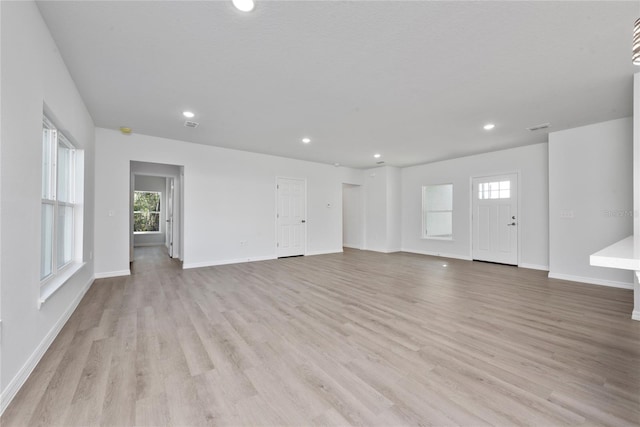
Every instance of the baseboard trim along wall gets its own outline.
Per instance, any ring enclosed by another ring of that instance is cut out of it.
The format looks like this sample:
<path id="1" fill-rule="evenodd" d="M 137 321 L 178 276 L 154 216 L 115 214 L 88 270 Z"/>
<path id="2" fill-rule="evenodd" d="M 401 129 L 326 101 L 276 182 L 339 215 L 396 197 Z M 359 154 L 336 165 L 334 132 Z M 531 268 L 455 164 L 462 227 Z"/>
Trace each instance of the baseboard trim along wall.
<path id="1" fill-rule="evenodd" d="M 404 252 L 423 255 L 439 257 L 446 258 L 458 259 L 470 261 L 473 259 L 469 256 L 453 254 L 444 253 L 440 253 L 428 251 L 415 250 L 403 248 L 401 251 Z"/>
<path id="2" fill-rule="evenodd" d="M 347 244 L 343 244 L 343 247 L 346 248 L 354 249 L 363 250 L 363 247 L 361 246 Z"/>
<path id="3" fill-rule="evenodd" d="M 83 287 L 79 293 L 56 323 L 54 325 L 34 351 L 22 367 L 0 395 L 0 416 L 2 414 L 29 377 L 52 343 L 69 319 L 86 293 L 94 282 L 93 276 Z"/>
<path id="4" fill-rule="evenodd" d="M 340 250 L 324 251 L 314 251 L 308 252 L 304 255 L 308 256 L 323 255 L 339 253 L 343 253 L 343 251 L 341 248 Z"/>
<path id="5" fill-rule="evenodd" d="M 545 265 L 541 265 L 524 263 L 521 263 L 517 266 L 520 268 L 532 269 L 537 270 L 545 271 L 549 271 L 549 267 Z"/>
<path id="6" fill-rule="evenodd" d="M 124 270 L 108 272 L 95 273 L 94 278 L 96 279 L 109 278 L 114 277 L 127 276 L 131 275 L 131 271 L 129 269 L 125 270 Z"/>
<path id="7" fill-rule="evenodd" d="M 272 260 L 278 257 L 271 255 L 269 256 L 255 257 L 251 257 L 235 259 L 224 260 L 216 261 L 207 261 L 191 263 L 183 263 L 183 269 L 201 268 L 206 267 L 243 263 L 259 261 Z"/>
<path id="8" fill-rule="evenodd" d="M 548 277 L 554 279 L 564 280 L 584 283 L 596 285 L 604 286 L 627 289 L 633 289 L 633 283 L 622 282 L 584 277 L 551 272 L 549 272 Z"/>

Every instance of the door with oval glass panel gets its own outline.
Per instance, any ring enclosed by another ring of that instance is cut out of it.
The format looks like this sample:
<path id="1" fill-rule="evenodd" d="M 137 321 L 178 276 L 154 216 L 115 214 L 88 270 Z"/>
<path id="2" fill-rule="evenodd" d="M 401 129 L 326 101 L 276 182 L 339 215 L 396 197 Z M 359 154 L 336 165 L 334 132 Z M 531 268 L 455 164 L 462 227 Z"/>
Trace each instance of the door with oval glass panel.
<path id="1" fill-rule="evenodd" d="M 472 183 L 473 200 L 472 205 L 472 259 L 477 260 L 514 265 L 518 265 L 518 192 L 517 173 L 473 178 Z"/>

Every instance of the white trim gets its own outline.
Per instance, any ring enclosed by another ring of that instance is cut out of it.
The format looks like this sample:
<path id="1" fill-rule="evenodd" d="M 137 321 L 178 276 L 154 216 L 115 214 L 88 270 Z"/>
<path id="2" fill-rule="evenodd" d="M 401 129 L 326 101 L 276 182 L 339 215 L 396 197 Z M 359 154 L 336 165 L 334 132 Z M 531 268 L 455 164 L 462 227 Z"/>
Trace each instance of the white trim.
<path id="1" fill-rule="evenodd" d="M 631 317 L 633 320 L 640 321 L 640 310 L 633 310 L 632 315 L 632 317 Z"/>
<path id="2" fill-rule="evenodd" d="M 34 351 L 0 395 L 0 416 L 4 412 L 17 393 L 24 384 L 54 340 L 73 313 L 88 290 L 94 282 L 94 277 L 91 277 L 83 287 L 78 295 L 36 348 Z"/>
<path id="3" fill-rule="evenodd" d="M 38 309 L 58 290 L 80 270 L 87 264 L 84 262 L 72 262 L 68 264 L 54 276 L 49 279 L 41 285 L 40 296 L 38 300 Z"/>
<path id="4" fill-rule="evenodd" d="M 306 256 L 324 255 L 331 254 L 339 253 L 343 253 L 343 251 L 341 248 L 340 250 L 322 251 L 313 251 L 307 252 Z"/>
<path id="5" fill-rule="evenodd" d="M 458 259 L 470 261 L 472 260 L 470 256 L 454 254 L 442 253 L 427 251 L 417 250 L 413 250 L 404 248 L 400 251 L 404 252 L 423 255 L 439 257 L 448 258 Z"/>
<path id="6" fill-rule="evenodd" d="M 115 271 L 109 272 L 95 273 L 94 277 L 97 279 L 116 277 L 127 276 L 131 275 L 131 273 L 130 268 L 126 270 Z"/>
<path id="7" fill-rule="evenodd" d="M 244 258 L 215 261 L 207 261 L 191 263 L 183 263 L 183 269 L 201 268 L 206 267 L 225 265 L 252 262 L 270 260 L 278 259 L 274 254 L 269 256 L 253 257 Z"/>
<path id="8" fill-rule="evenodd" d="M 363 247 L 354 245 L 344 244 L 341 246 L 348 248 L 354 249 L 363 250 Z"/>
<path id="9" fill-rule="evenodd" d="M 548 277 L 554 279 L 564 280 L 584 283 L 596 285 L 604 286 L 627 289 L 633 289 L 633 283 L 631 283 L 616 281 L 601 279 L 586 277 L 549 272 Z"/>
<path id="10" fill-rule="evenodd" d="M 549 267 L 546 265 L 541 265 L 525 263 L 521 263 L 517 266 L 520 268 L 532 269 L 536 270 L 549 271 Z"/>

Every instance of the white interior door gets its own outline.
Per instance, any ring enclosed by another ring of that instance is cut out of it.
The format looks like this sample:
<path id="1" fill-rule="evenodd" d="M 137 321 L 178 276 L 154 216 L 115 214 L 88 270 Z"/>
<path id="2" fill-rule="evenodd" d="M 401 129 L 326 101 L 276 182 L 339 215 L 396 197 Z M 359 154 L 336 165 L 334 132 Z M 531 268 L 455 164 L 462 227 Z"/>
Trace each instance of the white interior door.
<path id="1" fill-rule="evenodd" d="M 304 179 L 277 178 L 277 256 L 282 257 L 304 255 L 306 243 L 306 184 Z"/>
<path id="2" fill-rule="evenodd" d="M 169 257 L 173 258 L 174 254 L 174 246 L 173 242 L 174 238 L 174 178 L 167 178 L 167 185 L 168 189 L 167 194 L 167 207 L 166 230 L 166 244 L 168 249 L 168 253 Z"/>
<path id="3" fill-rule="evenodd" d="M 518 192 L 517 174 L 508 174 L 473 179 L 472 226 L 473 230 L 472 249 L 472 259 L 514 265 L 518 264 Z"/>

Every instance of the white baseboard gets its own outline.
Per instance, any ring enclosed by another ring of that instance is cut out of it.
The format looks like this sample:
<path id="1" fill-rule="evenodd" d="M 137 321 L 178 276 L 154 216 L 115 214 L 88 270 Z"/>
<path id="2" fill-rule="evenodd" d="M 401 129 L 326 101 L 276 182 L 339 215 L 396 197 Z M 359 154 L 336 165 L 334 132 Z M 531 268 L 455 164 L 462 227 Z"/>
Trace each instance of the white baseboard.
<path id="1" fill-rule="evenodd" d="M 549 267 L 545 265 L 541 265 L 524 263 L 521 263 L 517 266 L 520 268 L 532 269 L 536 270 L 549 271 Z"/>
<path id="2" fill-rule="evenodd" d="M 439 252 L 423 251 L 403 248 L 401 251 L 404 252 L 423 255 L 433 256 L 440 257 L 458 259 L 471 261 L 472 259 L 470 256 L 454 254 L 443 253 Z"/>
<path id="3" fill-rule="evenodd" d="M 548 277 L 554 279 L 564 280 L 604 286 L 627 289 L 633 289 L 633 283 L 631 283 L 616 281 L 601 279 L 586 277 L 549 272 Z"/>
<path id="4" fill-rule="evenodd" d="M 125 270 L 124 270 L 108 272 L 95 273 L 94 276 L 95 279 L 109 278 L 114 277 L 127 276 L 131 275 L 131 271 L 129 269 Z"/>
<path id="5" fill-rule="evenodd" d="M 50 346 L 73 313 L 88 290 L 95 280 L 93 276 L 83 287 L 79 293 L 59 319 L 53 326 L 12 380 L 9 383 L 0 395 L 0 416 L 3 413 L 35 368 Z"/>
<path id="6" fill-rule="evenodd" d="M 305 256 L 325 255 L 329 254 L 342 253 L 343 253 L 343 250 L 341 248 L 340 250 L 324 251 L 310 251 L 305 254 Z"/>
<path id="7" fill-rule="evenodd" d="M 270 255 L 271 256 L 253 257 L 214 261 L 207 261 L 191 263 L 183 263 L 183 269 L 187 269 L 207 267 L 225 265 L 242 263 L 259 261 L 272 260 L 277 258 L 276 256 Z"/>
<path id="8" fill-rule="evenodd" d="M 343 247 L 354 249 L 362 250 L 365 249 L 361 246 L 352 245 L 348 244 L 343 244 Z"/>
<path id="9" fill-rule="evenodd" d="M 162 246 L 166 247 L 166 244 L 165 246 L 164 241 L 160 242 L 154 242 L 140 243 L 136 243 L 134 244 L 134 248 L 137 247 L 153 247 Z"/>
<path id="10" fill-rule="evenodd" d="M 638 321 L 640 321 L 640 310 L 633 310 L 632 315 L 632 319 Z"/>

